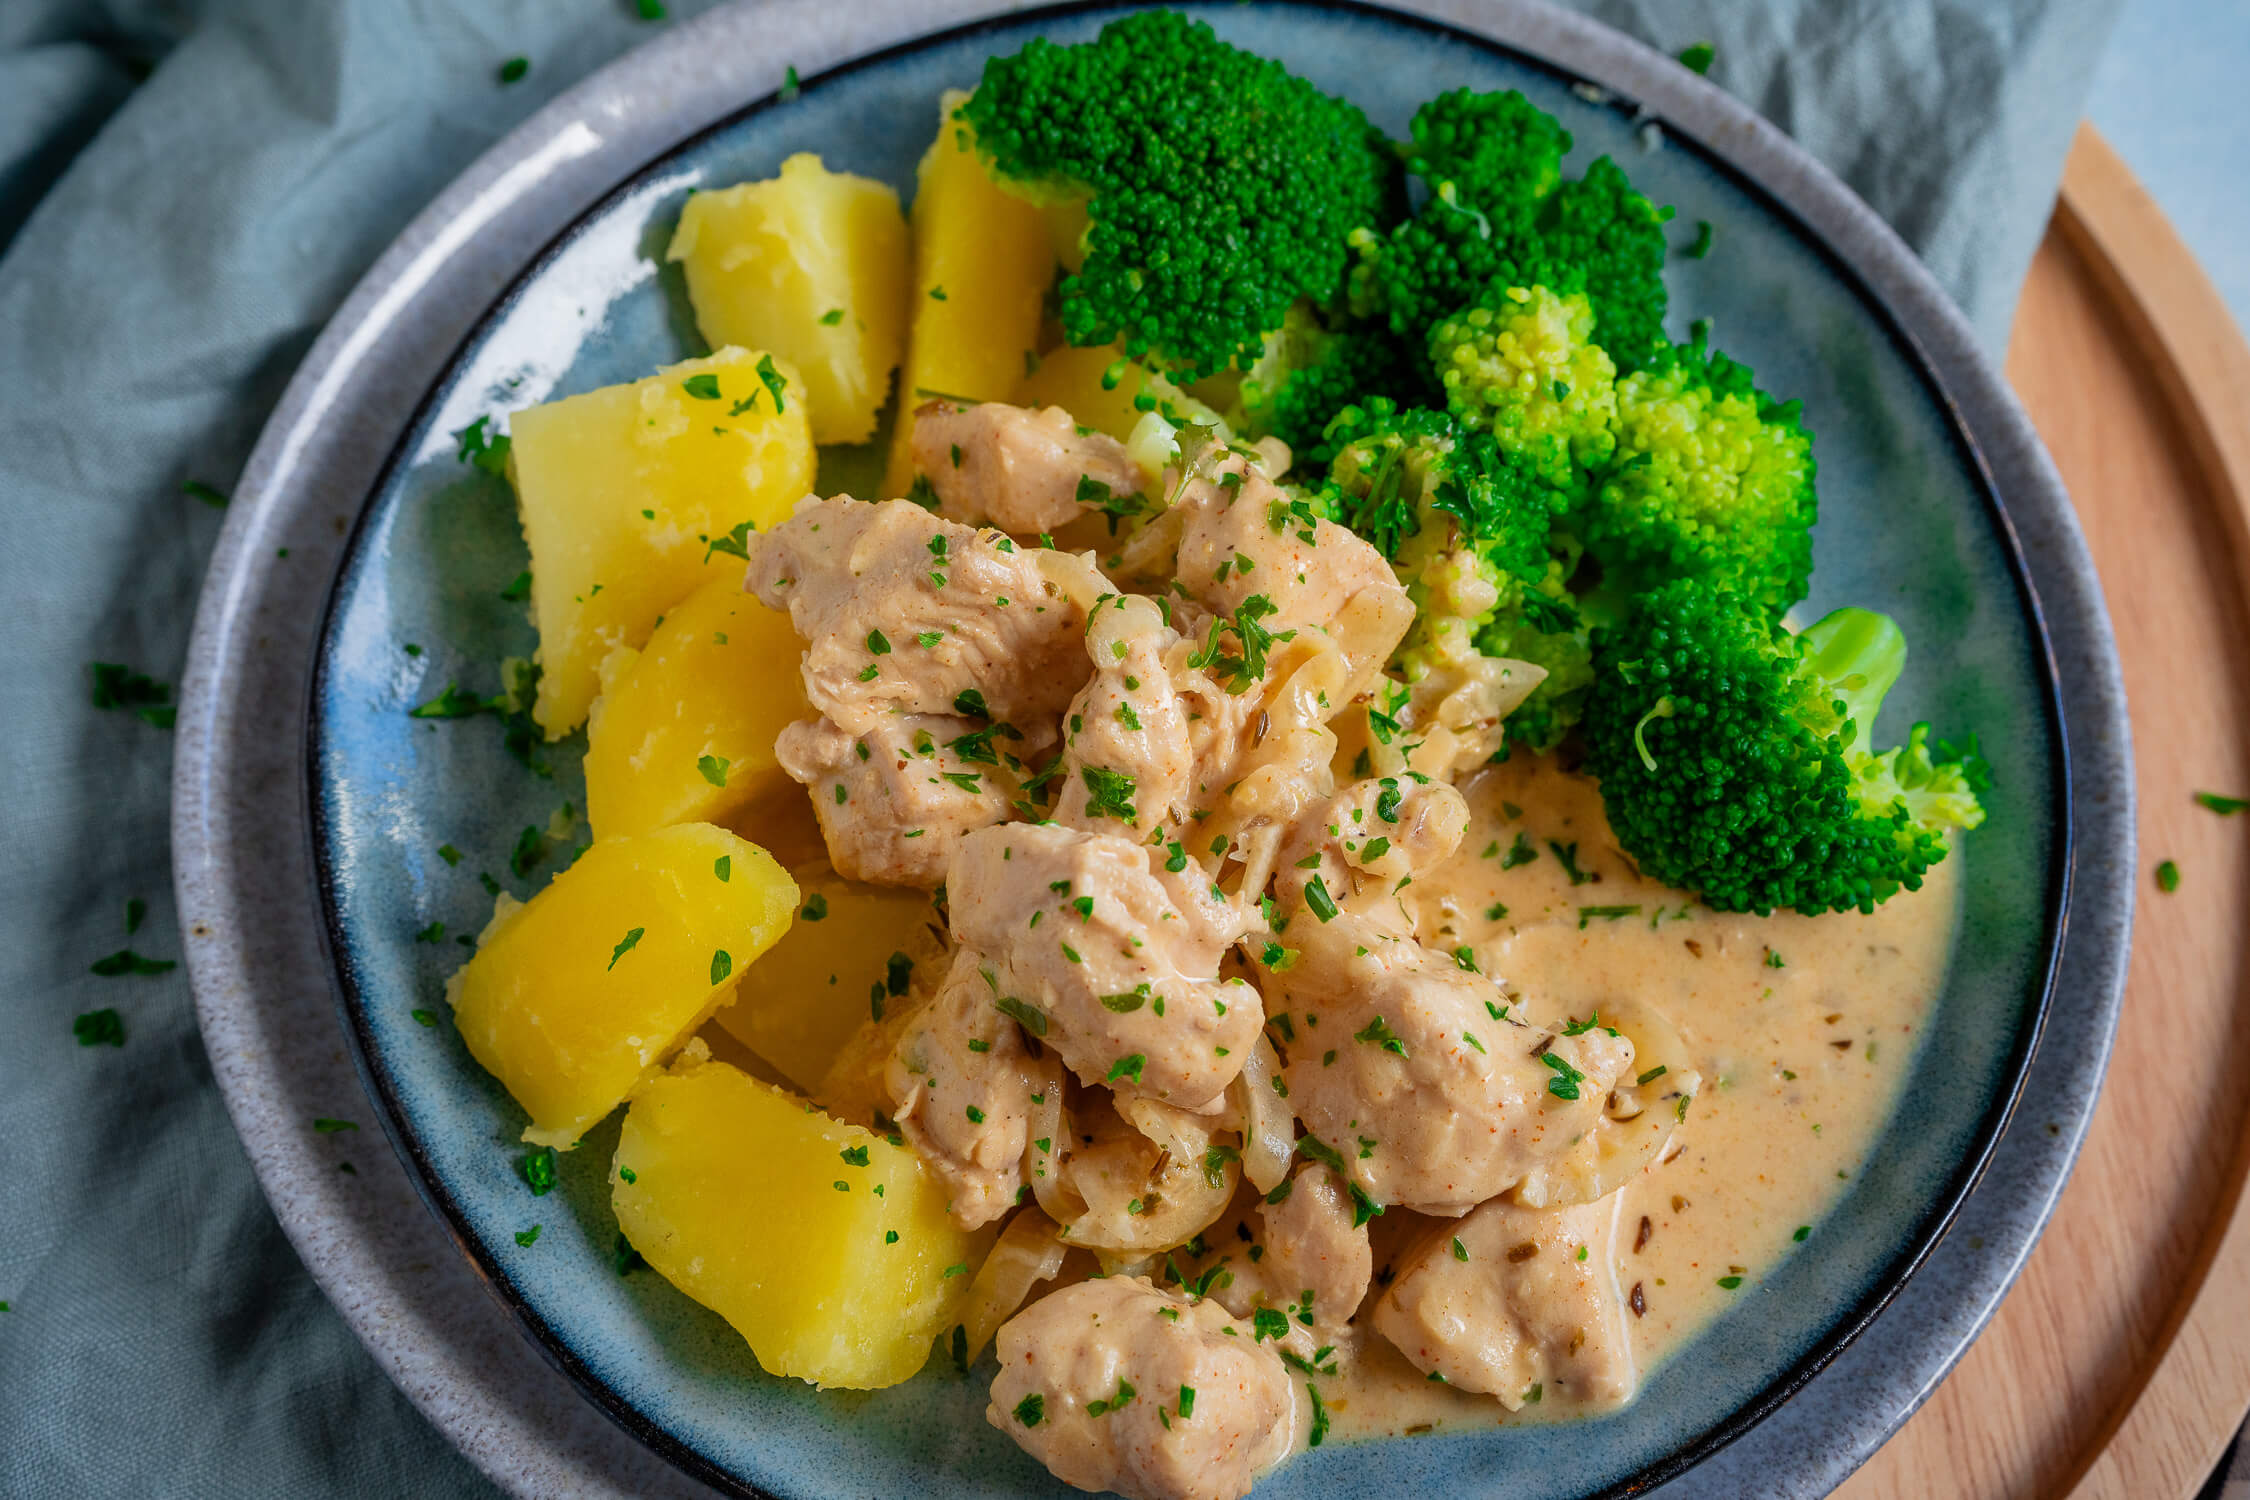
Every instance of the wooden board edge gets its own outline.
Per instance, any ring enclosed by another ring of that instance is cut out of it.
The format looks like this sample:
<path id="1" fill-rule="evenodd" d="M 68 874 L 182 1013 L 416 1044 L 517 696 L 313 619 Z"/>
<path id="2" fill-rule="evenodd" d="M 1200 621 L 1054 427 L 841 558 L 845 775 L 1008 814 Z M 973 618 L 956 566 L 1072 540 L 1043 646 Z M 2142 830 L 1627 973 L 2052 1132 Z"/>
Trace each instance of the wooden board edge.
<path id="1" fill-rule="evenodd" d="M 2162 355 L 2149 361 L 2215 494 L 2222 496 L 2238 565 L 2250 581 L 2250 344 L 2200 265 L 2131 170 L 2091 125 L 2082 121 L 2066 163 L 2055 219 L 2110 290 L 2113 305 L 2146 335 L 2143 343 Z"/>
<path id="2" fill-rule="evenodd" d="M 2067 162 L 2055 219 L 2111 294 L 2117 313 L 2133 323 L 2213 498 L 2224 510 L 2237 576 L 2250 582 L 2250 345 L 2200 266 L 2127 166 L 2090 125 L 2082 124 Z M 2181 1500 L 2198 1493 L 2250 1409 L 2250 1362 L 2243 1345 L 2250 1323 L 2250 1214 L 2243 1211 L 2244 1188 L 2250 1183 L 2250 1135 L 2244 1136 L 2213 1207 L 2214 1234 L 2171 1323 L 2149 1352 L 2151 1362 L 2135 1396 L 2089 1439 L 2090 1460 L 2067 1491 L 2070 1500 L 2143 1500 L 2150 1468 L 2177 1467 Z M 2160 1456 L 2152 1464 L 2131 1461 L 2141 1451 Z"/>

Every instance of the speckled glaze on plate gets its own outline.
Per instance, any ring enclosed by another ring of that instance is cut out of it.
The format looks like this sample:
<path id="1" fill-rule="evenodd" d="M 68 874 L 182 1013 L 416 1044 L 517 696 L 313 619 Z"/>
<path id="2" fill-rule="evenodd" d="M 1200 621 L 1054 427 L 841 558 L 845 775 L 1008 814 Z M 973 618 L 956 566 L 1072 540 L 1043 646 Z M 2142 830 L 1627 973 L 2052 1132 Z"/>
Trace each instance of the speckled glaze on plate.
<path id="1" fill-rule="evenodd" d="M 723 1325 L 651 1277 L 615 1278 L 602 1174 L 614 1123 L 570 1158 L 559 1193 L 534 1201 L 512 1170 L 521 1116 L 446 1031 L 413 1023 L 451 961 L 410 936 L 431 919 L 473 931 L 487 906 L 473 867 L 500 874 L 516 831 L 574 797 L 569 753 L 552 784 L 527 779 L 485 725 L 408 721 L 403 708 L 531 643 L 518 611 L 494 597 L 523 564 L 505 490 L 456 466 L 448 434 L 478 415 L 641 374 L 696 347 L 655 255 L 686 188 L 766 173 L 795 148 L 904 184 L 931 129 L 935 94 L 1029 34 L 1090 35 L 1102 13 L 1041 13 L 820 71 L 887 39 L 969 13 L 775 6 L 723 11 L 665 37 L 549 106 L 419 219 L 317 346 L 260 447 L 205 599 L 186 696 L 177 843 L 198 997 L 216 1068 L 269 1192 L 309 1263 L 402 1385 L 490 1472 L 524 1493 L 653 1492 L 679 1484 L 525 1353 L 390 1173 L 354 1196 L 297 1143 L 307 1114 L 336 1112 L 340 1039 L 321 999 L 343 979 L 350 1042 L 420 1189 L 540 1350 L 639 1440 L 717 1486 L 782 1494 L 1044 1493 L 1053 1483 L 982 1422 L 981 1385 L 932 1372 L 899 1391 L 846 1398 L 767 1379 Z M 1445 85 L 1521 86 L 1579 138 L 1578 160 L 1616 153 L 1647 192 L 1729 236 L 1730 260 L 1674 263 L 1675 306 L 1717 319 L 1720 342 L 1809 407 L 1826 501 L 1812 609 L 1856 599 L 1898 612 L 1918 650 L 1893 713 L 1982 731 L 2002 771 L 1993 821 L 1977 838 L 1962 950 L 1928 1044 L 1949 1066 L 1919 1071 L 1898 1123 L 1818 1237 L 1617 1416 L 1592 1424 L 1328 1449 L 1292 1465 L 1259 1493 L 1356 1495 L 1439 1480 L 1466 1492 L 1564 1496 L 1670 1476 L 1683 1494 L 1821 1494 L 1914 1407 L 1980 1325 L 2043 1221 L 2084 1123 L 2113 1020 L 2129 901 L 2129 784 L 2113 657 L 2066 501 L 2019 414 L 1925 275 L 1856 200 L 1724 96 L 1608 32 L 1542 8 L 1480 8 L 1476 28 L 1522 49 L 1514 55 L 1452 28 L 1346 8 L 1273 6 L 1206 11 L 1222 33 L 1356 99 L 1396 133 L 1419 98 Z M 1965 1222 L 1872 1325 L 1986 1158 L 2019 1074 L 2037 1127 L 2008 1134 Z M 808 78 L 802 99 L 753 107 L 651 163 L 663 144 L 771 88 L 785 56 Z M 1588 102 L 1568 85 L 1599 81 L 1665 122 L 1672 144 L 1643 155 L 1629 104 Z M 324 652 L 313 627 L 340 530 L 370 494 L 336 584 Z M 306 797 L 312 805 L 334 965 L 309 904 Z M 2051 961 L 2060 960 L 2045 1051 L 2024 1075 Z M 317 555 L 294 571 L 275 567 L 277 544 Z M 310 787 L 293 736 L 312 726 Z M 471 853 L 458 870 L 434 855 L 447 840 Z M 2040 635 L 2032 585 L 2047 605 L 2053 648 Z"/>

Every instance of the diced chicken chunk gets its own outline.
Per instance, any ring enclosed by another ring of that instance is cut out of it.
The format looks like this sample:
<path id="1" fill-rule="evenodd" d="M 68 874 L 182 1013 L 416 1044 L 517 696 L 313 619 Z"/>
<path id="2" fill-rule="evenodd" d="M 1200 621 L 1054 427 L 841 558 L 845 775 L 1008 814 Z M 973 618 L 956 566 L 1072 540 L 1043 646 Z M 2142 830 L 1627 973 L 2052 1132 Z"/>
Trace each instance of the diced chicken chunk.
<path id="1" fill-rule="evenodd" d="M 1468 824 L 1468 808 L 1463 796 L 1448 784 L 1400 776 L 1365 779 L 1341 790 L 1300 819 L 1283 845 L 1275 873 L 1277 897 L 1288 905 L 1303 903 L 1314 880 L 1340 909 L 1363 913 L 1402 935 L 1412 932 L 1412 919 L 1398 898 L 1402 883 L 1437 867 L 1453 854 Z"/>
<path id="2" fill-rule="evenodd" d="M 1369 686 L 1404 636 L 1415 610 L 1389 562 L 1371 545 L 1344 526 L 1289 507 L 1289 499 L 1256 464 L 1226 450 L 1208 449 L 1193 461 L 1176 506 L 1183 516 L 1177 556 L 1177 580 L 1206 608 L 1233 621 L 1256 615 L 1256 627 L 1277 637 L 1296 630 L 1328 634 L 1344 652 L 1353 670 L 1337 705 Z"/>
<path id="3" fill-rule="evenodd" d="M 1091 567 L 1058 553 L 1044 562 L 997 532 L 981 532 L 929 514 L 908 501 L 870 503 L 839 497 L 802 503 L 792 518 L 761 538 L 752 549 L 745 587 L 772 608 L 786 608 L 806 649 L 801 671 L 809 701 L 820 714 L 857 735 L 896 715 L 976 713 L 1024 728 L 1056 717 L 1085 680 L 1082 607 L 1048 573 L 1049 568 Z"/>
<path id="4" fill-rule="evenodd" d="M 1419 1369 L 1439 1374 L 1457 1388 L 1495 1396 L 1511 1410 L 1548 1393 L 1598 1408 L 1623 1405 L 1635 1391 L 1637 1376 L 1617 1280 L 1614 1241 L 1619 1199 L 1615 1195 L 1592 1204 L 1535 1211 L 1502 1199 L 1484 1204 L 1458 1224 L 1421 1244 L 1373 1309 L 1373 1326 Z"/>
<path id="5" fill-rule="evenodd" d="M 786 774 L 808 787 L 833 867 L 846 878 L 868 883 L 934 889 L 944 878 L 955 851 L 968 831 L 1005 821 L 1017 783 L 982 753 L 990 743 L 977 721 L 947 716 L 911 715 L 880 722 L 856 738 L 828 719 L 802 721 L 786 728 L 776 742 L 776 757 Z"/>
<path id="6" fill-rule="evenodd" d="M 1114 1492 L 1134 1500 L 1241 1500 L 1257 1476 L 1288 1454 L 1295 1427 L 1295 1390 L 1280 1359 L 1213 1301 L 1191 1301 L 1158 1290 L 1143 1278 L 1118 1276 L 1078 1283 L 1046 1296 L 1003 1325 L 997 1338 L 999 1367 L 986 1417 L 1064 1482 L 1089 1492 Z"/>
<path id="7" fill-rule="evenodd" d="M 1226 693 L 1205 671 L 1187 665 L 1194 645 L 1168 624 L 1155 601 L 1139 596 L 1117 594 L 1089 611 L 1086 646 L 1094 671 L 1063 720 L 1064 749 L 1056 819 L 1073 827 L 1148 835 L 1161 828 L 1173 840 L 1192 812 L 1215 803 L 1234 779 L 1259 699 Z"/>
<path id="8" fill-rule="evenodd" d="M 931 482 L 942 516 L 974 526 L 992 526 L 1024 536 L 1053 532 L 1114 500 L 1138 495 L 1144 478 L 1116 438 L 1080 426 L 1059 406 L 1035 410 L 994 402 L 965 407 L 940 401 L 917 408 L 911 441 L 915 466 Z"/>
<path id="9" fill-rule="evenodd" d="M 1192 861 L 1176 874 L 1153 866 L 1152 852 L 1134 839 L 1049 825 L 1011 824 L 972 833 L 962 842 L 947 881 L 954 938 L 992 973 L 992 996 L 1028 1008 L 1033 1028 L 1079 1078 L 1193 1110 L 1216 1098 L 1239 1071 L 1263 1023 L 1257 992 L 1245 982 L 1217 979 L 1218 960 L 1243 929 L 1243 916 L 1210 888 Z"/>
<path id="10" fill-rule="evenodd" d="M 1306 1344 L 1298 1353 L 1309 1354 L 1316 1340 L 1294 1339 L 1305 1327 L 1333 1334 L 1355 1315 L 1372 1281 L 1373 1255 L 1367 1228 L 1358 1221 L 1347 1185 L 1327 1166 L 1312 1162 L 1302 1167 L 1254 1210 L 1253 1243 L 1260 1247 L 1257 1260 L 1235 1252 L 1241 1247 L 1221 1242 L 1195 1266 L 1191 1281 L 1215 1265 L 1224 1264 L 1228 1274 L 1212 1279 L 1209 1294 L 1239 1317 L 1251 1317 L 1260 1306 L 1283 1310 L 1290 1318 L 1292 1341 Z"/>
<path id="11" fill-rule="evenodd" d="M 936 995 L 904 1024 L 884 1077 L 901 1133 L 951 1189 L 950 1212 L 963 1227 L 974 1228 L 1003 1216 L 1019 1199 L 1035 1096 L 1063 1085 L 1053 1066 L 1031 1056 L 1016 1025 L 994 1007 L 974 955 L 958 951 Z"/>
<path id="12" fill-rule="evenodd" d="M 1285 1071 L 1292 1104 L 1309 1132 L 1340 1152 L 1353 1179 L 1379 1203 L 1440 1215 L 1459 1215 L 1512 1186 L 1527 1172 L 1564 1152 L 1599 1121 L 1610 1087 L 1631 1067 L 1632 1043 L 1595 1025 L 1573 1035 L 1526 1027 L 1508 1014 L 1510 1000 L 1496 983 L 1363 917 L 1345 913 L 1323 923 L 1314 912 L 1300 911 L 1280 940 L 1299 954 L 1294 963 L 1270 970 L 1265 983 L 1268 1010 L 1291 1015 L 1302 1044 L 1292 1047 Z"/>

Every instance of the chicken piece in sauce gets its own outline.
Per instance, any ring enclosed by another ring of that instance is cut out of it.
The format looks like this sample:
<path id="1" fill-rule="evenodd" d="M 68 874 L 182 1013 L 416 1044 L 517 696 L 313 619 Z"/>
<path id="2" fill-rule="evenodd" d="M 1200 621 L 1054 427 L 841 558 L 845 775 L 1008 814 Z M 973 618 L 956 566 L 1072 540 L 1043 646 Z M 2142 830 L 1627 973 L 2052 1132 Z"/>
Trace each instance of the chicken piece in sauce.
<path id="1" fill-rule="evenodd" d="M 1614 1195 L 1586 1205 L 1535 1210 L 1502 1199 L 1489 1202 L 1418 1246 L 1372 1311 L 1373 1324 L 1412 1364 L 1462 1390 L 1492 1395 L 1511 1410 L 1548 1395 L 1598 1409 L 1622 1405 L 1631 1398 L 1638 1380 L 1616 1276 L 1614 1241 L 1620 1199 Z"/>
<path id="2" fill-rule="evenodd" d="M 989 751 L 991 740 L 978 721 L 948 716 L 914 714 L 884 720 L 856 738 L 828 719 L 801 721 L 784 729 L 776 744 L 777 760 L 788 775 L 808 788 L 832 866 L 845 878 L 875 884 L 935 889 L 944 879 L 955 850 L 969 831 L 1006 820 L 1017 783 Z"/>
<path id="3" fill-rule="evenodd" d="M 1336 706 L 1370 686 L 1414 620 L 1414 607 L 1390 563 L 1375 547 L 1346 527 L 1313 515 L 1301 501 L 1293 512 L 1289 498 L 1256 463 L 1230 450 L 1209 447 L 1191 461 L 1175 507 L 1181 515 L 1176 580 L 1204 609 L 1236 622 L 1279 637 L 1298 630 L 1331 636 L 1346 655 L 1352 669 Z"/>
<path id="4" fill-rule="evenodd" d="M 1211 1103 L 1237 1075 L 1264 1022 L 1258 995 L 1248 983 L 1218 979 L 1218 962 L 1245 925 L 1244 915 L 1216 894 L 1193 861 L 1175 873 L 1161 867 L 1162 853 L 1128 837 L 1045 824 L 1012 824 L 975 831 L 962 841 L 946 882 L 954 937 L 990 973 L 986 1009 L 1005 1001 L 1085 1084 L 1101 1084 L 1191 1110 Z"/>
<path id="5" fill-rule="evenodd" d="M 1300 909 L 1281 938 L 1299 957 L 1263 980 L 1269 1013 L 1291 1015 L 1295 1036 L 1285 1069 L 1290 1101 L 1308 1131 L 1344 1158 L 1351 1178 L 1378 1203 L 1454 1217 L 1507 1190 L 1530 1170 L 1560 1155 L 1599 1121 L 1611 1087 L 1632 1066 L 1633 1044 L 1597 1025 L 1559 1032 L 1526 1026 L 1510 1015 L 1511 999 L 1495 982 L 1362 916 L 1342 912 L 1327 921 Z"/>
<path id="6" fill-rule="evenodd" d="M 1279 1309 L 1290 1317 L 1290 1338 L 1301 1358 L 1342 1329 L 1357 1312 L 1373 1278 L 1373 1255 L 1367 1228 L 1359 1222 L 1347 1185 L 1326 1165 L 1308 1162 L 1259 1203 L 1244 1223 L 1258 1252 L 1256 1260 L 1223 1239 L 1195 1267 L 1191 1280 L 1222 1264 L 1227 1273 L 1211 1280 L 1208 1294 L 1238 1317 L 1250 1318 L 1259 1307 Z M 1324 1336 L 1317 1340 L 1298 1337 L 1307 1329 Z"/>
<path id="7" fill-rule="evenodd" d="M 1063 1085 L 1051 1060 L 1033 1056 L 1015 1022 L 996 1008 L 974 953 L 958 950 L 936 994 L 904 1024 L 884 1077 L 899 1129 L 920 1157 L 949 1185 L 951 1216 L 966 1229 L 999 1219 L 1015 1204 L 1024 1185 L 1023 1168 L 1036 1096 Z"/>
<path id="8" fill-rule="evenodd" d="M 1079 1283 L 1043 1297 L 1002 1326 L 997 1339 L 999 1369 L 986 1417 L 1064 1482 L 1089 1492 L 1114 1492 L 1133 1500 L 1240 1500 L 1258 1476 L 1289 1453 L 1295 1426 L 1295 1389 L 1279 1357 L 1214 1301 L 1189 1299 L 1160 1291 L 1143 1278 L 1118 1276 Z"/>
<path id="9" fill-rule="evenodd" d="M 854 735 L 899 715 L 964 713 L 981 704 L 981 715 L 1022 728 L 1055 719 L 1086 679 L 1082 610 L 1047 570 L 1093 568 L 1071 555 L 1021 548 L 1003 535 L 955 524 L 904 500 L 874 503 L 841 497 L 807 503 L 752 547 L 745 588 L 770 607 L 787 610 L 806 649 L 801 670 L 812 708 Z"/>
<path id="10" fill-rule="evenodd" d="M 991 526 L 1026 537 L 1056 531 L 1112 501 L 1137 495 L 1144 478 L 1117 439 L 1080 425 L 1060 406 L 1035 410 L 994 402 L 965 406 L 935 400 L 916 409 L 911 442 L 914 463 L 936 494 L 941 516 L 973 526 Z"/>

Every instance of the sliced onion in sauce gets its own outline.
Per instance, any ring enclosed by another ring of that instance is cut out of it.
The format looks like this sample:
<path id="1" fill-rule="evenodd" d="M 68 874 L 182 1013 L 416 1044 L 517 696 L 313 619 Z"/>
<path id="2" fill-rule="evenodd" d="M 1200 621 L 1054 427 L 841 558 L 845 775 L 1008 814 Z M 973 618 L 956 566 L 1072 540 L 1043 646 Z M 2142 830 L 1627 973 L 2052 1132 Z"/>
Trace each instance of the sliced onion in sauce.
<path id="1" fill-rule="evenodd" d="M 1656 1160 L 1679 1127 L 1686 1101 L 1700 1088 L 1700 1074 L 1690 1067 L 1688 1049 L 1676 1028 L 1654 1007 L 1636 1000 L 1607 1003 L 1599 1009 L 1599 1024 L 1618 1030 L 1633 1043 L 1636 1053 L 1627 1073 L 1613 1089 L 1600 1119 L 1572 1149 L 1524 1177 L 1513 1191 L 1517 1202 L 1533 1208 L 1591 1203 L 1615 1191 Z"/>
<path id="2" fill-rule="evenodd" d="M 1068 1251 L 1057 1237 L 1055 1224 L 1038 1208 L 1028 1207 L 1018 1212 L 1002 1231 L 972 1283 L 961 1318 L 968 1346 L 968 1359 L 974 1361 L 1004 1323 L 1028 1301 L 1035 1287 L 1058 1276 Z"/>
<path id="3" fill-rule="evenodd" d="M 1293 1112 L 1273 1085 L 1281 1075 L 1281 1062 L 1270 1040 L 1261 1032 L 1239 1076 L 1230 1086 L 1242 1136 L 1241 1158 L 1242 1171 L 1262 1195 L 1272 1191 L 1288 1173 L 1294 1148 L 1295 1122 Z"/>
<path id="4" fill-rule="evenodd" d="M 1064 1244 L 1124 1256 L 1146 1255 L 1185 1243 L 1223 1215 L 1240 1177 L 1239 1153 L 1214 1140 L 1219 1121 L 1139 1098 L 1113 1098 L 1100 1091 L 1088 1091 L 1066 1112 L 1064 1128 L 1069 1142 L 1053 1197 L 1067 1215 L 1058 1218 L 1058 1235 Z"/>

